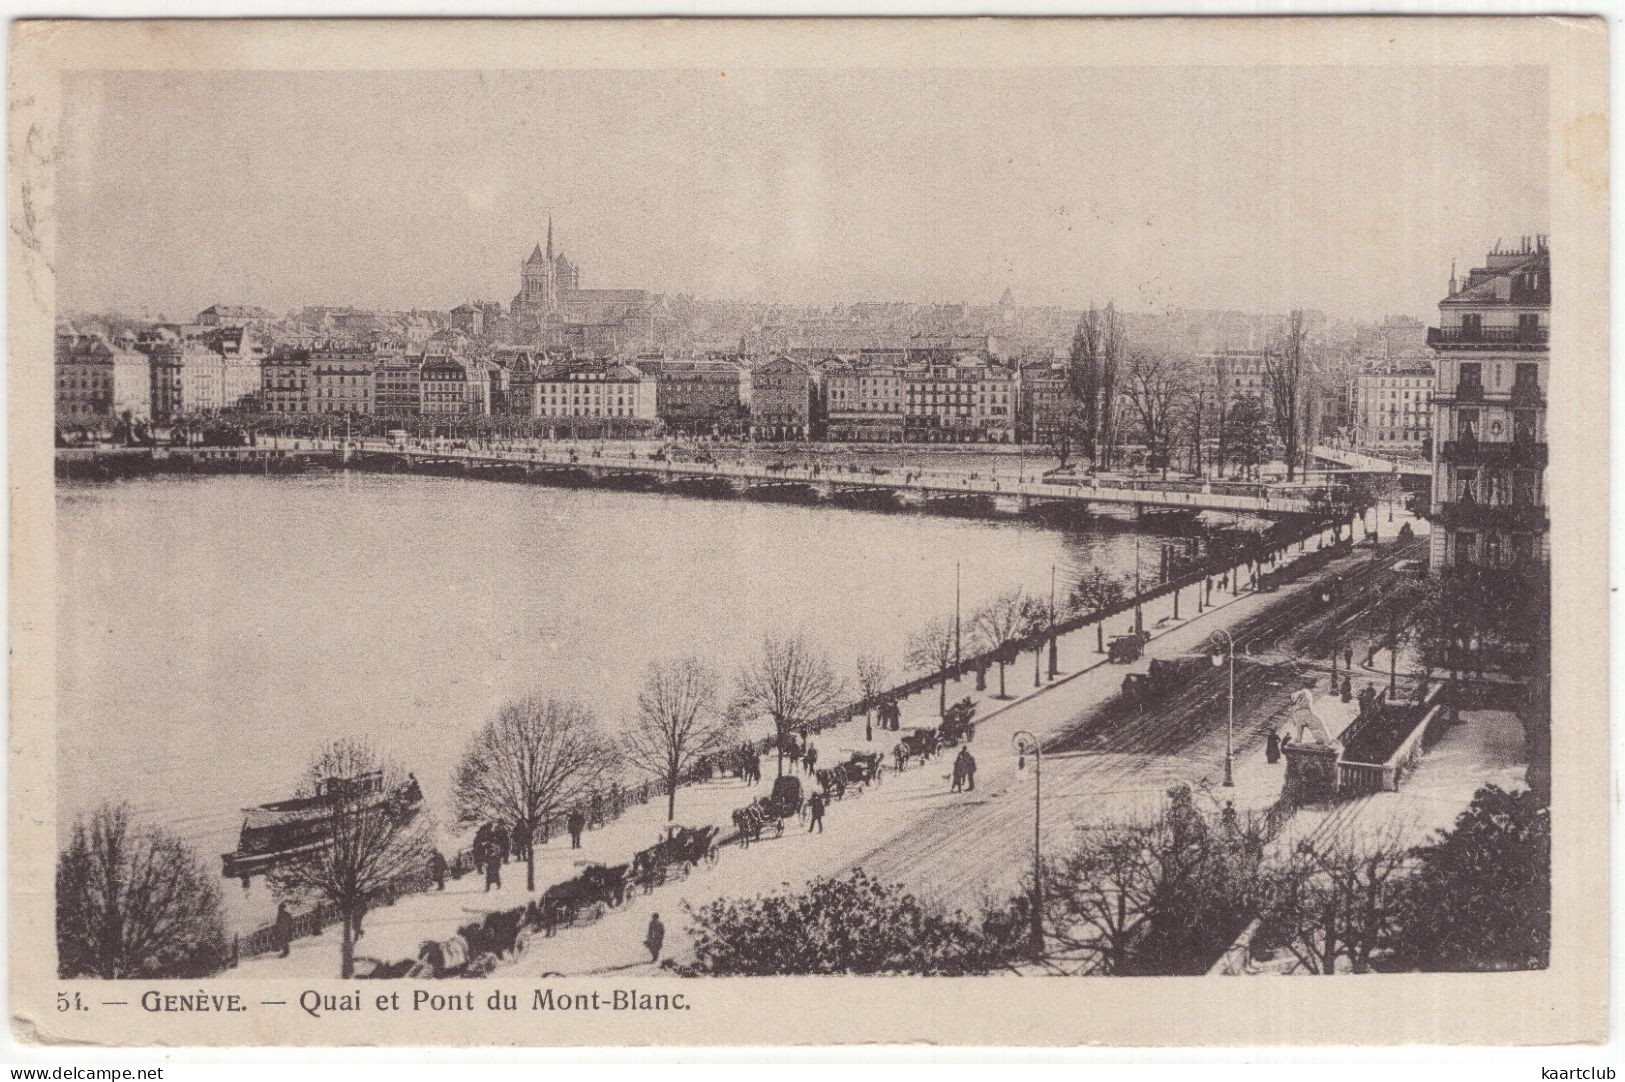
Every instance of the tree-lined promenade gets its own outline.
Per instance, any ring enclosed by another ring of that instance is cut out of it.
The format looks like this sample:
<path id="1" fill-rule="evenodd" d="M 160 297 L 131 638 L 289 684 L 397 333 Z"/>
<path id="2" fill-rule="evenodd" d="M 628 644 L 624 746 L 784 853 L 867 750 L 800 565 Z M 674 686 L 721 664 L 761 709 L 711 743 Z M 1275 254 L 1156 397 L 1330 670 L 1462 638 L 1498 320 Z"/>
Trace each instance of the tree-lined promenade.
<path id="1" fill-rule="evenodd" d="M 619 727 L 623 735 L 613 740 L 583 706 L 546 700 L 519 700 L 473 738 L 456 781 L 458 823 L 500 822 L 506 831 L 532 840 L 509 849 L 532 861 L 538 844 L 567 833 L 570 812 L 602 797 L 606 809 L 612 769 L 621 780 L 617 805 L 630 808 L 631 792 L 664 793 L 667 816 L 682 815 L 676 784 L 715 775 L 721 761 L 716 752 L 746 746 L 758 755 L 800 745 L 827 729 L 863 717 L 871 728 L 878 707 L 990 668 L 1013 651 L 1034 650 L 1036 684 L 1039 655 L 1051 629 L 1049 605 L 1030 598 L 999 597 L 986 611 L 962 614 L 962 656 L 942 671 L 930 670 L 900 684 L 887 676 L 896 667 L 908 672 L 912 663 L 865 657 L 851 676 L 837 675 L 817 647 L 789 636 L 767 640 L 756 663 L 727 682 L 696 658 L 658 662 L 648 671 L 636 719 Z M 279 876 L 275 884 L 296 908 L 321 902 L 332 913 L 348 912 L 391 877 L 423 880 L 430 856 L 423 850 L 424 839 L 414 834 L 407 856 L 355 852 L 353 869 L 309 868 Z M 1053 624 L 1058 635 L 1093 618 L 1097 623 L 1126 610 L 1120 594 L 1115 605 L 1098 605 L 1104 594 L 1098 588 L 1058 599 Z M 334 775 L 320 764 L 383 755 L 374 748 L 324 748 L 313 760 L 311 778 Z M 1193 581 L 1183 581 L 1187 607 L 1201 607 Z M 1011 607 L 1024 615 L 1020 626 L 992 616 Z M 386 830 L 353 831 L 359 842 L 389 836 Z M 750 718 L 770 720 L 773 735 L 755 737 L 759 724 Z M 1236 563 L 1236 582 L 1250 561 Z M 1152 593 L 1167 594 L 1166 583 Z M 1025 638 L 1007 638 L 1018 629 Z"/>

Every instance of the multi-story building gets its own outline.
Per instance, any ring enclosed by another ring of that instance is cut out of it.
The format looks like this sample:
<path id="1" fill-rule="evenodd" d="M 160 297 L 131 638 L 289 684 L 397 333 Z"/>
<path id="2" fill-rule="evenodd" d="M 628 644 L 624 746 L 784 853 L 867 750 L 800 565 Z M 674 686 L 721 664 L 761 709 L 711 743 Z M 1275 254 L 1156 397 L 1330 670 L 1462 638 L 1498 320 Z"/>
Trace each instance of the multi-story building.
<path id="1" fill-rule="evenodd" d="M 1435 382 L 1434 367 L 1425 361 L 1398 361 L 1357 376 L 1352 385 L 1352 435 L 1356 447 L 1377 452 L 1422 452 L 1430 434 L 1432 425 L 1431 398 Z"/>
<path id="2" fill-rule="evenodd" d="M 341 341 L 330 341 L 310 351 L 311 411 L 321 413 L 367 415 L 373 412 L 373 372 L 377 353 L 372 347 L 357 343 Z"/>
<path id="3" fill-rule="evenodd" d="M 133 339 L 110 340 L 100 335 L 85 337 L 65 335 L 57 337 L 55 402 L 57 423 L 63 425 L 86 425 L 122 419 L 127 413 L 131 420 L 146 420 L 152 415 L 151 376 L 148 358 L 133 348 Z"/>
<path id="4" fill-rule="evenodd" d="M 260 307 L 248 305 L 233 305 L 215 304 L 198 313 L 196 323 L 207 328 L 252 326 L 265 323 L 273 319 L 272 313 Z"/>
<path id="5" fill-rule="evenodd" d="M 900 442 L 905 438 L 904 395 L 905 380 L 900 368 L 885 365 L 839 364 L 828 367 L 823 373 L 824 405 L 827 438 L 833 441 L 850 442 Z"/>
<path id="6" fill-rule="evenodd" d="M 153 416 L 155 420 L 168 420 L 187 415 L 218 412 L 224 408 L 224 365 L 221 355 L 193 339 L 182 339 L 171 335 L 152 343 L 151 362 Z"/>
<path id="7" fill-rule="evenodd" d="M 1068 374 L 1065 369 L 1047 365 L 1030 365 L 1020 371 L 1020 407 L 1018 412 L 1017 437 L 1019 442 L 1046 445 L 1059 443 L 1066 429 L 1069 400 Z"/>
<path id="8" fill-rule="evenodd" d="M 549 371 L 539 371 L 533 382 L 532 417 L 557 418 L 568 417 L 653 422 L 657 420 L 657 388 L 655 379 L 632 365 L 564 365 Z"/>
<path id="9" fill-rule="evenodd" d="M 373 411 L 376 416 L 398 418 L 417 416 L 422 412 L 422 399 L 421 356 L 391 351 L 380 352 L 373 370 Z"/>
<path id="10" fill-rule="evenodd" d="M 1264 352 L 1255 350 L 1221 350 L 1200 355 L 1201 377 L 1216 393 L 1217 400 L 1232 402 L 1245 398 L 1256 398 L 1268 412 L 1271 408 L 1271 398 Z"/>
<path id="11" fill-rule="evenodd" d="M 490 383 L 483 362 L 464 358 L 448 353 L 424 352 L 420 361 L 421 412 L 422 416 L 461 417 L 485 416 L 490 413 Z"/>
<path id="12" fill-rule="evenodd" d="M 905 424 L 909 442 L 1010 442 L 1014 437 L 1018 393 L 1015 373 L 998 365 L 990 365 L 976 355 L 965 355 L 953 363 L 907 369 L 905 389 Z"/>
<path id="13" fill-rule="evenodd" d="M 746 410 L 751 400 L 750 373 L 740 364 L 732 360 L 710 359 L 706 360 L 662 360 L 651 365 L 656 383 L 656 406 L 658 416 L 671 432 L 701 435 L 737 435 L 744 430 Z"/>
<path id="14" fill-rule="evenodd" d="M 204 335 L 201 342 L 221 357 L 221 389 L 222 409 L 260 410 L 265 349 L 250 330 L 240 324 L 220 327 Z"/>
<path id="15" fill-rule="evenodd" d="M 262 365 L 261 398 L 265 412 L 276 414 L 308 414 L 311 410 L 310 394 L 311 368 L 309 349 L 283 346 L 275 349 Z"/>
<path id="16" fill-rule="evenodd" d="M 1546 421 L 1551 270 L 1546 238 L 1526 238 L 1515 250 L 1495 250 L 1459 284 L 1452 272 L 1448 296 L 1440 302 L 1440 326 L 1428 330 L 1427 341 L 1437 354 L 1437 375 L 1433 398 L 1433 492 L 1430 561 L 1432 568 L 1507 567 L 1549 559 L 1547 531 L 1549 527 L 1544 477 L 1547 462 Z"/>
<path id="17" fill-rule="evenodd" d="M 819 426 L 819 393 L 820 373 L 815 367 L 787 356 L 779 356 L 760 364 L 750 372 L 751 402 L 751 437 L 764 440 L 807 440 L 817 438 Z"/>

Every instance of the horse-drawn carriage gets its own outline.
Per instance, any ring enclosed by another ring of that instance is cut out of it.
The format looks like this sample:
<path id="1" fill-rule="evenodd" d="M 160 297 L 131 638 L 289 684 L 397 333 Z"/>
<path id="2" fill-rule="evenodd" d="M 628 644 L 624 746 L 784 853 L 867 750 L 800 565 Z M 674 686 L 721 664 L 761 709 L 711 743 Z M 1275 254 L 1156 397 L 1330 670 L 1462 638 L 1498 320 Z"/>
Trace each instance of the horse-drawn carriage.
<path id="1" fill-rule="evenodd" d="M 1124 699 L 1141 706 L 1158 701 L 1198 679 L 1211 667 L 1209 658 L 1205 655 L 1181 657 L 1167 660 L 1152 659 L 1147 673 L 1132 673 L 1124 677 L 1122 691 Z"/>
<path id="2" fill-rule="evenodd" d="M 974 719 L 977 707 L 973 699 L 968 696 L 948 707 L 937 730 L 939 746 L 969 743 L 974 739 L 975 729 Z"/>
<path id="3" fill-rule="evenodd" d="M 879 781 L 883 768 L 883 757 L 881 753 L 852 751 L 848 759 L 829 768 L 817 770 L 815 776 L 827 798 L 836 800 L 843 799 L 849 788 L 859 792 L 869 784 Z"/>
<path id="4" fill-rule="evenodd" d="M 1108 640 L 1108 662 L 1127 664 L 1137 661 L 1143 654 L 1145 645 L 1149 642 L 1150 636 L 1147 632 L 1141 631 L 1113 637 Z"/>
<path id="5" fill-rule="evenodd" d="M 800 818 L 804 805 L 804 796 L 800 779 L 792 775 L 777 777 L 769 795 L 733 812 L 732 817 L 740 838 L 746 844 L 759 840 L 765 829 L 772 828 L 777 836 L 783 836 L 785 819 Z"/>
<path id="6" fill-rule="evenodd" d="M 893 753 L 896 769 L 900 771 L 906 768 L 909 761 L 917 759 L 923 761 L 934 756 L 940 747 L 939 729 L 937 727 L 915 726 L 904 730 L 901 738 Z"/>
<path id="7" fill-rule="evenodd" d="M 544 926 L 550 936 L 559 925 L 574 924 L 580 916 L 592 921 L 598 919 L 606 909 L 617 907 L 626 899 L 629 865 L 606 866 L 594 864 L 588 866 L 575 878 L 548 888 L 543 894 L 540 903 Z"/>
<path id="8" fill-rule="evenodd" d="M 715 840 L 720 830 L 716 826 L 697 827 L 670 827 L 667 837 L 654 845 L 635 854 L 631 867 L 631 879 L 647 893 L 674 877 L 686 877 L 693 868 L 702 861 L 714 864 L 719 857 Z"/>

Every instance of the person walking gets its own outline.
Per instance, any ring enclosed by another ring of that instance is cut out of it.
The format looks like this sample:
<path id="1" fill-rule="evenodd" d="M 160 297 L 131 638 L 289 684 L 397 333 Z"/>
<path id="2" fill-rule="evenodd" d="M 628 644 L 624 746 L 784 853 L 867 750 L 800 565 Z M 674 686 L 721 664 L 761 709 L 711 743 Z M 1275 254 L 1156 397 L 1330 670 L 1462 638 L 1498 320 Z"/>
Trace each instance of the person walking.
<path id="1" fill-rule="evenodd" d="M 431 852 L 428 862 L 428 870 L 429 876 L 436 884 L 437 890 L 443 892 L 445 888 L 445 877 L 447 869 L 447 863 L 443 856 L 437 848 Z"/>
<path id="2" fill-rule="evenodd" d="M 650 951 L 652 964 L 658 964 L 663 946 L 665 930 L 657 912 L 651 916 L 644 941 L 645 947 Z"/>
<path id="3" fill-rule="evenodd" d="M 964 777 L 964 753 L 962 749 L 961 752 L 955 759 L 952 766 L 951 792 L 959 792 L 963 789 Z"/>
<path id="4" fill-rule="evenodd" d="M 489 892 L 494 885 L 500 892 L 502 887 L 501 872 L 503 861 L 497 853 L 493 852 L 487 855 L 486 869 L 485 892 Z"/>
<path id="5" fill-rule="evenodd" d="M 804 756 L 806 771 L 809 775 L 815 774 L 815 770 L 818 753 L 815 746 L 809 744 Z"/>
<path id="6" fill-rule="evenodd" d="M 581 835 L 585 825 L 585 817 L 580 808 L 576 807 L 571 810 L 567 820 L 567 825 L 571 838 L 571 849 L 581 849 Z"/>
<path id="7" fill-rule="evenodd" d="M 823 817 L 826 806 L 825 798 L 822 792 L 815 792 L 809 801 L 810 818 L 808 832 L 813 832 L 815 828 L 819 833 L 823 833 Z"/>
<path id="8" fill-rule="evenodd" d="M 1280 736 L 1272 729 L 1267 736 L 1266 745 L 1266 757 L 1269 764 L 1275 764 L 1280 760 L 1281 749 Z"/>
<path id="9" fill-rule="evenodd" d="M 279 956 L 285 958 L 289 956 L 291 944 L 293 920 L 286 901 L 279 903 L 274 925 L 275 942 L 279 949 Z"/>
<path id="10" fill-rule="evenodd" d="M 1346 669 L 1352 670 L 1352 660 L 1354 652 L 1352 645 L 1345 647 L 1343 654 Z"/>
<path id="11" fill-rule="evenodd" d="M 964 775 L 966 791 L 975 791 L 975 775 L 977 766 L 976 761 L 966 747 L 961 753 L 964 759 Z"/>

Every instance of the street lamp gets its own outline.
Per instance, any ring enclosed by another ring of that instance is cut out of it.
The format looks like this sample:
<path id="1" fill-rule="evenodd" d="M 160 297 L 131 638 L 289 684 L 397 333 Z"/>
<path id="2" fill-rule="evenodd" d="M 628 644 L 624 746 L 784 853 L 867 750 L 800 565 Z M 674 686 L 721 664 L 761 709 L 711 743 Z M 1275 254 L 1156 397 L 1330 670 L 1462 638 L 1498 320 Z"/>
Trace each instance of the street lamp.
<path id="1" fill-rule="evenodd" d="M 1041 907 L 1042 898 L 1040 825 L 1041 821 L 1041 766 L 1042 744 L 1031 731 L 1020 730 L 1012 734 L 1012 742 L 1018 753 L 1018 770 L 1025 769 L 1025 756 L 1033 755 L 1035 787 L 1033 873 L 1034 878 L 1031 911 L 1031 944 L 1035 959 L 1042 956 L 1043 942 Z"/>
<path id="2" fill-rule="evenodd" d="M 1223 786 L 1233 787 L 1233 745 L 1235 666 L 1235 646 L 1233 638 L 1227 630 L 1219 629 L 1210 634 L 1211 662 L 1215 668 L 1224 665 L 1227 656 L 1229 661 L 1228 687 L 1227 730 Z"/>

